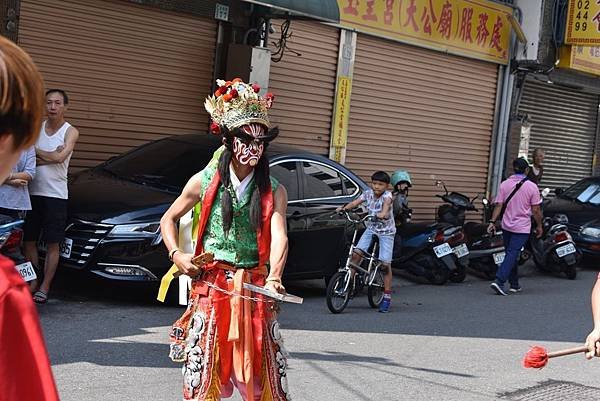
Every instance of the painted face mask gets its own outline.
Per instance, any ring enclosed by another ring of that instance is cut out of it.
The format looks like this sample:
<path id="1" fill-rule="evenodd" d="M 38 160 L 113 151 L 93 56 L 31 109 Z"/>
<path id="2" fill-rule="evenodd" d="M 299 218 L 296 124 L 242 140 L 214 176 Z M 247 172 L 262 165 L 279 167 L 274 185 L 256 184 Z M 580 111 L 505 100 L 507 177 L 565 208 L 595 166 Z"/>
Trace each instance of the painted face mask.
<path id="1" fill-rule="evenodd" d="M 262 124 L 249 124 L 241 127 L 239 132 L 233 140 L 233 152 L 237 161 L 243 165 L 256 166 L 264 151 L 264 142 L 255 138 L 264 136 L 266 129 Z"/>

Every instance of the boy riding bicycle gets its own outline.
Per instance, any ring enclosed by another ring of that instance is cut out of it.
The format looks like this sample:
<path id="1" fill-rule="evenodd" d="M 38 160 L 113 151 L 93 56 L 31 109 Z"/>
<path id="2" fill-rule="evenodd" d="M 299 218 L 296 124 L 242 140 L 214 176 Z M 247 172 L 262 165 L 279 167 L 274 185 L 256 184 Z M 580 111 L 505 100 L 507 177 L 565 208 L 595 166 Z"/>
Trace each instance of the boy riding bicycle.
<path id="1" fill-rule="evenodd" d="M 378 258 L 382 263 L 382 271 L 385 272 L 384 283 L 384 296 L 379 308 L 379 312 L 385 313 L 389 312 L 391 301 L 392 273 L 391 265 L 394 242 L 394 238 L 396 231 L 392 210 L 392 202 L 393 198 L 391 192 L 386 189 L 390 183 L 390 178 L 388 174 L 382 171 L 377 171 L 371 177 L 371 189 L 366 191 L 353 201 L 342 207 L 338 208 L 338 211 L 352 209 L 366 202 L 366 204 L 369 215 L 377 217 L 380 220 L 365 222 L 367 228 L 362 235 L 356 248 L 357 252 L 352 256 L 352 262 L 358 264 L 371 245 L 373 235 L 377 236 L 379 240 L 379 253 Z"/>

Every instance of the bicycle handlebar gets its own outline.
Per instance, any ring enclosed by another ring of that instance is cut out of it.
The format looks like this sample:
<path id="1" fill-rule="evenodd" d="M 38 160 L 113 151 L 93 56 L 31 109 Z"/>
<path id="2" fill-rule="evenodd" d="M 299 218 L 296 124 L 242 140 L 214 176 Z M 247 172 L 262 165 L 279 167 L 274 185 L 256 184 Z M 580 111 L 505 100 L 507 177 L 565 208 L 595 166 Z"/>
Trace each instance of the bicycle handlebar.
<path id="1" fill-rule="evenodd" d="M 354 224 L 359 224 L 364 222 L 368 220 L 370 221 L 374 221 L 381 220 L 375 216 L 371 215 L 368 215 L 368 214 L 361 218 L 357 219 L 353 219 L 350 215 L 350 214 L 347 210 L 343 210 L 337 213 L 340 215 L 344 215 L 346 219 L 350 222 Z"/>

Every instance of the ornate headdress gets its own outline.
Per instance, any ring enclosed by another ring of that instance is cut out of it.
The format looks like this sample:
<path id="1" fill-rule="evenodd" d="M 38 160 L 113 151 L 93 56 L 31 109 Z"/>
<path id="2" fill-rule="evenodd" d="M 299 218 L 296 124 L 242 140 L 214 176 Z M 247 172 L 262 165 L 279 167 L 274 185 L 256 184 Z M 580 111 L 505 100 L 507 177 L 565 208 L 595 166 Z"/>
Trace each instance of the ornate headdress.
<path id="1" fill-rule="evenodd" d="M 231 81 L 216 80 L 218 87 L 214 94 L 205 100 L 205 107 L 212 119 L 211 131 L 216 134 L 220 133 L 220 128 L 224 126 L 229 130 L 233 130 L 247 124 L 256 123 L 262 124 L 268 128 L 271 127 L 268 116 L 267 110 L 271 107 L 274 97 L 271 93 L 267 93 L 263 98 L 258 94 L 260 87 L 256 84 L 251 85 L 243 82 L 239 77 Z"/>

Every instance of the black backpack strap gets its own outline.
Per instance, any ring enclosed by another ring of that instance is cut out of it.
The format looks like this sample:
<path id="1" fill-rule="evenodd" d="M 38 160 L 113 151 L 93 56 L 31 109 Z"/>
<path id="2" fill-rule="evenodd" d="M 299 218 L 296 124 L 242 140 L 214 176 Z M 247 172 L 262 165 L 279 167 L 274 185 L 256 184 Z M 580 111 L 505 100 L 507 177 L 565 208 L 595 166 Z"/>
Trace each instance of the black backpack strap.
<path id="1" fill-rule="evenodd" d="M 519 182 L 518 182 L 513 190 L 503 204 L 499 217 L 500 221 L 503 217 L 504 213 L 506 210 L 508 203 L 519 189 L 520 189 L 524 182 L 528 180 L 528 177 L 526 177 Z"/>

